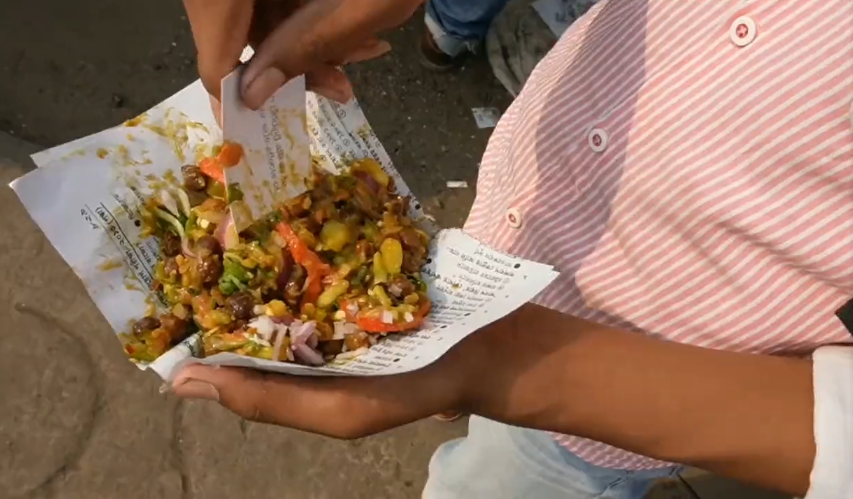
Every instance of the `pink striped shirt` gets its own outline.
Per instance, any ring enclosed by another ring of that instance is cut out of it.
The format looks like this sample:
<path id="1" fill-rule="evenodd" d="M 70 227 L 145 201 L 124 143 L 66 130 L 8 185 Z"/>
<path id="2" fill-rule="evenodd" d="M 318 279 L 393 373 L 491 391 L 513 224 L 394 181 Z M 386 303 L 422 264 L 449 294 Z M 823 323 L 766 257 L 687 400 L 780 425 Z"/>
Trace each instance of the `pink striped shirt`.
<path id="1" fill-rule="evenodd" d="M 541 63 L 493 133 L 481 167 L 476 200 L 465 229 L 500 250 L 557 266 L 563 275 L 537 298 L 538 304 L 598 322 L 685 343 L 719 349 L 781 354 L 810 352 L 819 345 L 851 339 L 833 314 L 853 293 L 853 0 L 708 0 L 605 0 L 576 22 Z M 560 444 L 595 465 L 624 469 L 655 468 L 665 464 L 578 437 L 558 436 Z"/>

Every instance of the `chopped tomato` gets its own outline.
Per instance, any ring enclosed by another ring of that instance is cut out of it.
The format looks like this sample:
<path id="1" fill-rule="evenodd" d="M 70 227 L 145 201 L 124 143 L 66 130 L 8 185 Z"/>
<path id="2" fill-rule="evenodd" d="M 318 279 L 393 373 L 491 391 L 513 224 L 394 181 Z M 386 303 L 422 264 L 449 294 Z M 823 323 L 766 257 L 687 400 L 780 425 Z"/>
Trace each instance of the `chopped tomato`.
<path id="1" fill-rule="evenodd" d="M 356 325 L 364 331 L 371 333 L 386 333 L 407 331 L 418 328 L 423 322 L 431 307 L 431 302 L 426 302 L 421 307 L 413 316 L 413 320 L 405 322 L 387 323 L 383 322 L 381 318 L 360 316 L 356 318 Z"/>
<path id="2" fill-rule="evenodd" d="M 343 310 L 345 312 L 347 321 L 354 323 L 357 321 L 357 309 L 355 314 L 350 311 L 350 302 L 347 300 L 340 300 L 339 302 L 340 310 Z"/>
<path id="3" fill-rule="evenodd" d="M 276 226 L 276 230 L 286 242 L 295 262 L 305 267 L 310 273 L 310 267 L 315 267 L 323 275 L 328 274 L 331 270 L 330 266 L 322 261 L 318 255 L 308 247 L 306 243 L 300 239 L 294 230 L 286 223 L 282 222 Z"/>
<path id="4" fill-rule="evenodd" d="M 243 154 L 243 149 L 241 145 L 229 142 L 225 142 L 216 158 L 217 162 L 223 166 L 221 167 L 228 168 L 238 164 Z"/>
<path id="5" fill-rule="evenodd" d="M 322 277 L 318 277 L 315 273 L 313 276 L 311 270 L 309 270 L 307 278 L 309 280 L 301 301 L 300 308 L 304 308 L 308 304 L 316 304 L 318 299 L 322 292 L 322 283 L 321 281 Z M 309 269 L 309 267 L 305 268 Z"/>
<path id="6" fill-rule="evenodd" d="M 298 236 L 288 224 L 283 222 L 276 225 L 276 230 L 286 242 L 295 262 L 301 265 L 306 269 L 308 282 L 307 287 L 303 295 L 301 306 L 303 307 L 307 304 L 316 304 L 317 299 L 322 292 L 322 284 L 323 278 L 331 272 L 330 266 L 322 261 L 319 256 L 306 245 Z"/>
<path id="7" fill-rule="evenodd" d="M 225 185 L 225 180 L 223 168 L 217 159 L 207 157 L 202 159 L 198 166 L 204 174 Z"/>

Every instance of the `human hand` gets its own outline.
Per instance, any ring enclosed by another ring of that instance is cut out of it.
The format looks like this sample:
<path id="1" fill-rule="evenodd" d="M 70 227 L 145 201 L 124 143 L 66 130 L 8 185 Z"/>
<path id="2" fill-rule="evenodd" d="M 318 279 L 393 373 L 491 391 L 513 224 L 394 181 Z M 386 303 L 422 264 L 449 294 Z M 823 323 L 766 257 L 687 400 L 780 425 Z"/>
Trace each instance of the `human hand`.
<path id="1" fill-rule="evenodd" d="M 279 88 L 292 78 L 305 74 L 308 88 L 322 95 L 340 101 L 348 101 L 352 96 L 352 89 L 344 74 L 336 68 L 341 65 L 377 57 L 390 50 L 390 45 L 376 37 L 379 32 L 400 25 L 412 15 L 422 0 L 264 0 L 184 0 L 198 52 L 200 78 L 213 98 L 219 98 L 221 80 L 239 64 L 239 57 L 246 46 L 251 45 L 256 51 L 243 76 L 242 89 L 243 99 L 249 107 L 257 109 Z"/>
<path id="2" fill-rule="evenodd" d="M 525 338 L 523 324 L 541 312 L 540 307 L 528 306 L 506 318 L 470 336 L 433 364 L 412 373 L 378 377 L 313 377 L 291 376 L 237 368 L 219 368 L 200 365 L 188 366 L 179 373 L 172 385 L 172 391 L 180 397 L 214 400 L 245 419 L 280 425 L 338 438 L 358 438 L 399 426 L 448 410 L 457 410 L 489 416 L 496 419 L 512 420 L 540 405 L 543 391 L 538 390 L 540 356 L 550 355 L 557 346 L 554 341 L 565 341 L 552 336 L 532 335 L 540 339 Z M 527 386 L 535 388 L 514 393 L 509 401 L 508 395 L 521 380 L 530 380 Z"/>

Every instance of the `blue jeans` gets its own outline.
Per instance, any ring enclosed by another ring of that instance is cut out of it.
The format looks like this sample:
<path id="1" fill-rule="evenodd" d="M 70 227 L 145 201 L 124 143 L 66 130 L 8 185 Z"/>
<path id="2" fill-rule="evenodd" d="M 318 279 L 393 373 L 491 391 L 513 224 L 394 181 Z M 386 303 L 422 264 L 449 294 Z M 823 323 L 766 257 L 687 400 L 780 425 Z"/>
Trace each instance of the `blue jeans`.
<path id="1" fill-rule="evenodd" d="M 429 0 L 426 6 L 426 23 L 438 46 L 445 53 L 454 56 L 466 49 L 472 49 L 484 39 L 492 21 L 500 12 L 509 0 Z"/>
<path id="2" fill-rule="evenodd" d="M 638 471 L 612 470 L 591 465 L 561 447 L 545 432 L 508 426 L 479 417 L 470 417 L 468 437 L 445 443 L 434 454 L 429 467 L 429 477 L 422 499 L 510 499 L 523 498 L 546 499 L 641 499 L 656 479 L 672 477 L 680 471 L 679 467 Z"/>

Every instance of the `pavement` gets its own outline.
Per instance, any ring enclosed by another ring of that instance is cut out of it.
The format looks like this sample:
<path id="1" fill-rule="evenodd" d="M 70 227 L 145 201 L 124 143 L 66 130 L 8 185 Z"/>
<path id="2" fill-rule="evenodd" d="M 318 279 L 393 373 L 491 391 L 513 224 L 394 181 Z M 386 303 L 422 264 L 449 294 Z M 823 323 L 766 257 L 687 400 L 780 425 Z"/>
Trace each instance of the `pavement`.
<path id="1" fill-rule="evenodd" d="M 333 498 L 419 498 L 430 455 L 440 443 L 465 434 L 465 422 L 449 424 L 428 420 L 363 440 L 342 442 L 285 429 L 244 422 L 212 403 L 180 401 L 159 392 L 160 382 L 153 374 L 143 373 L 127 362 L 112 332 L 86 294 L 83 286 L 38 230 L 6 184 L 32 168 L 29 153 L 117 124 L 158 102 L 195 78 L 193 45 L 179 2 L 102 2 L 98 0 L 2 0 L 0 14 L 0 192 L 0 335 L 0 498 Z M 427 210 L 446 226 L 460 226 L 473 200 L 477 167 L 490 131 L 476 129 L 470 108 L 494 106 L 504 110 L 511 100 L 492 76 L 484 59 L 474 60 L 457 74 L 433 75 L 420 68 L 414 48 L 421 26 L 415 22 L 387 35 L 395 50 L 387 57 L 350 68 L 349 73 L 367 116 L 395 163 Z M 661 483 L 648 497 L 656 499 L 780 498 L 696 471 L 682 479 Z M 447 189 L 449 180 L 466 180 L 470 189 Z"/>

